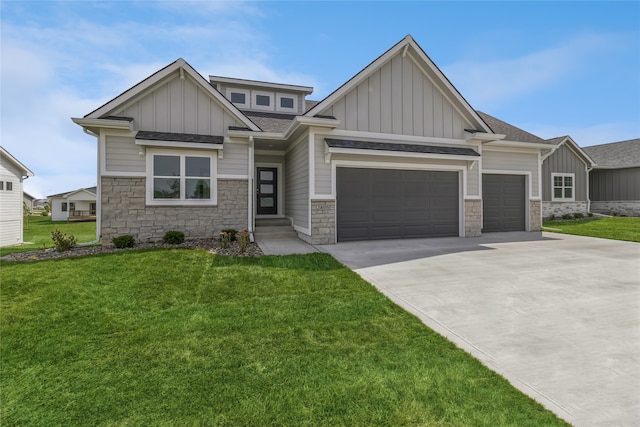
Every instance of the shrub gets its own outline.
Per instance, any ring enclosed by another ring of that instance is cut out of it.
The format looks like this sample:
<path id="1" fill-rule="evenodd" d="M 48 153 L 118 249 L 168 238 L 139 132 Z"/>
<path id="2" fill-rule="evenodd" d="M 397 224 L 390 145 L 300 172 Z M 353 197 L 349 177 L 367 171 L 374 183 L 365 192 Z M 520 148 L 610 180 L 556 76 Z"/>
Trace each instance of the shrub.
<path id="1" fill-rule="evenodd" d="M 118 248 L 131 248 L 135 245 L 135 240 L 133 236 L 129 235 L 121 235 L 123 236 L 119 236 L 112 238 L 112 242 L 115 247 Z"/>
<path id="2" fill-rule="evenodd" d="M 184 242 L 184 233 L 179 231 L 167 231 L 164 236 L 163 238 L 163 242 L 169 244 L 180 244 Z"/>
<path id="3" fill-rule="evenodd" d="M 562 217 L 563 220 L 569 220 L 573 219 L 573 215 L 571 214 L 563 214 Z"/>
<path id="4" fill-rule="evenodd" d="M 71 234 L 68 235 L 56 228 L 51 233 L 51 238 L 54 244 L 55 249 L 60 252 L 67 251 L 74 247 L 77 243 L 77 239 Z"/>
<path id="5" fill-rule="evenodd" d="M 592 218 L 594 216 L 592 212 L 589 212 L 588 215 L 589 218 Z"/>
<path id="6" fill-rule="evenodd" d="M 238 242 L 240 247 L 240 251 L 243 253 L 245 252 L 250 241 L 250 234 L 248 230 L 244 230 L 238 234 Z"/>
<path id="7" fill-rule="evenodd" d="M 547 218 L 549 221 L 553 221 L 556 220 L 556 216 L 553 214 L 552 214 Z"/>
<path id="8" fill-rule="evenodd" d="M 236 241 L 236 238 L 237 230 L 233 229 L 223 229 L 225 230 L 221 230 L 221 232 L 228 233 L 230 236 L 230 241 Z"/>
<path id="9" fill-rule="evenodd" d="M 228 248 L 230 244 L 232 235 L 227 231 L 222 230 L 219 234 L 219 237 L 221 244 L 223 248 Z"/>
<path id="10" fill-rule="evenodd" d="M 574 214 L 573 213 L 573 217 L 576 219 L 582 219 L 584 218 L 584 214 L 579 212 Z"/>

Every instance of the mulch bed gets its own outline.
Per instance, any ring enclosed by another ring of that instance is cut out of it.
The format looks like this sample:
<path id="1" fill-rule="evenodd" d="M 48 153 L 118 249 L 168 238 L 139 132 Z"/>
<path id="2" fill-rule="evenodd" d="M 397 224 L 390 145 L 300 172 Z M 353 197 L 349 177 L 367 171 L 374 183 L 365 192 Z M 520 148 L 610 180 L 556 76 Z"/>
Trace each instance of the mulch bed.
<path id="1" fill-rule="evenodd" d="M 143 249 L 176 249 L 180 248 L 187 249 L 203 249 L 216 254 L 229 256 L 252 257 L 259 257 L 263 255 L 262 251 L 257 244 L 253 243 L 248 244 L 246 251 L 242 252 L 237 242 L 231 242 L 228 248 L 223 248 L 219 240 L 213 239 L 190 239 L 181 244 L 149 243 L 137 243 L 133 248 L 119 249 L 112 246 L 83 246 L 75 247 L 68 251 L 59 252 L 52 248 L 18 253 L 8 254 L 0 259 L 10 261 L 20 261 L 27 262 L 52 259 L 122 252 L 133 251 Z"/>

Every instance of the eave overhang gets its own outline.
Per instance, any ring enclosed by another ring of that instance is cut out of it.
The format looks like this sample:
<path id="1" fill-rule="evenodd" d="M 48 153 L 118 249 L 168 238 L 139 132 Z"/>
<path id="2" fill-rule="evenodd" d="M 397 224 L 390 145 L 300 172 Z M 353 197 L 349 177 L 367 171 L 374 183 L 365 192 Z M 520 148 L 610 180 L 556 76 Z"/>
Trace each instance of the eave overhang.
<path id="1" fill-rule="evenodd" d="M 477 130 L 473 130 L 465 129 L 465 142 L 475 142 L 486 143 L 503 140 L 507 135 L 501 134 L 488 133 L 486 132 Z"/>
<path id="2" fill-rule="evenodd" d="M 184 148 L 203 150 L 222 150 L 224 138 L 221 136 L 178 133 L 142 131 L 138 131 L 135 138 L 135 144 L 140 146 L 159 147 Z"/>
<path id="3" fill-rule="evenodd" d="M 97 134 L 101 128 L 106 129 L 124 130 L 133 131 L 133 119 L 117 118 L 72 118 L 72 121 L 82 127 L 92 132 Z"/>

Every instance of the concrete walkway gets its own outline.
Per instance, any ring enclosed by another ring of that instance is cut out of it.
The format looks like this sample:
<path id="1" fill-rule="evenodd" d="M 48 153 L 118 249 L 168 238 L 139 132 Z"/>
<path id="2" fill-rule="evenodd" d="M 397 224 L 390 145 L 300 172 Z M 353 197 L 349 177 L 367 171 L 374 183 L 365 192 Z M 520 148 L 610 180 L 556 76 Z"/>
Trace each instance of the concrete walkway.
<path id="1" fill-rule="evenodd" d="M 448 238 L 363 242 L 318 246 L 351 268 L 401 306 L 507 379 L 516 387 L 575 426 L 640 426 L 640 244 L 549 233 L 496 233 L 477 238 Z"/>
<path id="2" fill-rule="evenodd" d="M 262 236 L 256 236 L 256 242 L 262 251 L 264 255 L 281 255 L 304 254 L 318 252 L 317 249 L 296 237 L 282 236 L 264 235 Z"/>

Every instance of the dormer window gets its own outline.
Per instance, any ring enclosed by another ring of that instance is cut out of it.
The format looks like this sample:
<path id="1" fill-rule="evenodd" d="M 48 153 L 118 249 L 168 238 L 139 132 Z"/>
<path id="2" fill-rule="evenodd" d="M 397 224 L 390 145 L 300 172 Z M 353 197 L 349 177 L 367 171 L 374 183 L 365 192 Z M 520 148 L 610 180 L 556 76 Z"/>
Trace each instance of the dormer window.
<path id="1" fill-rule="evenodd" d="M 253 104 L 252 108 L 262 110 L 274 110 L 273 93 L 257 91 L 252 91 L 253 100 Z"/>
<path id="2" fill-rule="evenodd" d="M 286 94 L 282 94 L 278 93 L 277 96 L 277 100 L 276 109 L 279 111 L 289 112 L 293 112 L 293 113 L 297 112 L 297 97 L 293 95 Z"/>
<path id="3" fill-rule="evenodd" d="M 227 92 L 227 97 L 236 107 L 241 108 L 250 108 L 250 91 L 242 89 L 237 89 L 227 89 L 226 94 Z"/>

